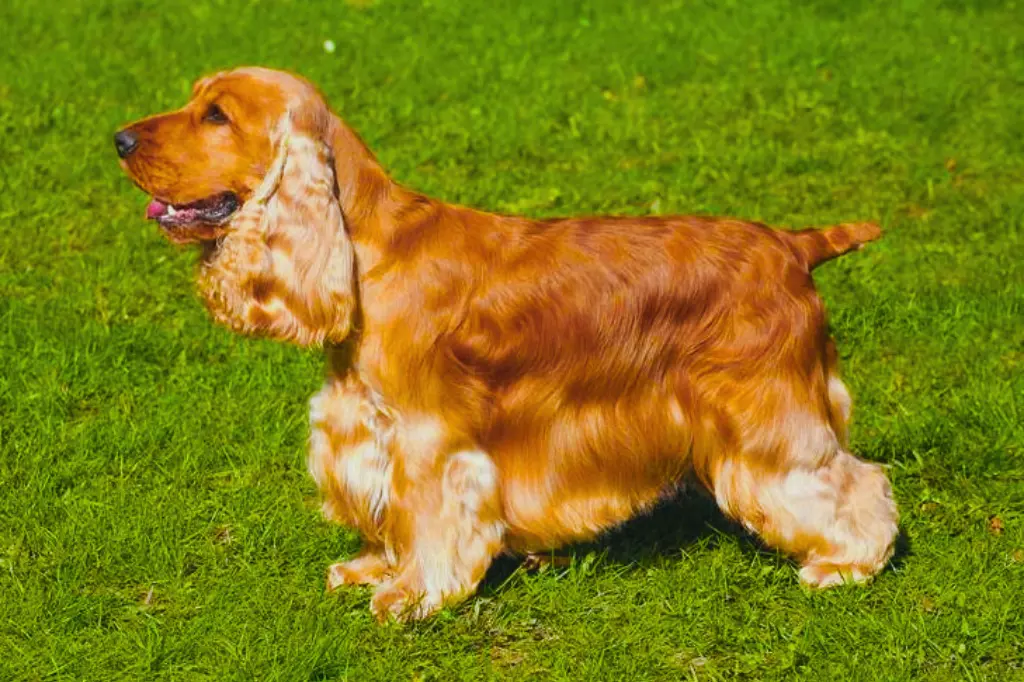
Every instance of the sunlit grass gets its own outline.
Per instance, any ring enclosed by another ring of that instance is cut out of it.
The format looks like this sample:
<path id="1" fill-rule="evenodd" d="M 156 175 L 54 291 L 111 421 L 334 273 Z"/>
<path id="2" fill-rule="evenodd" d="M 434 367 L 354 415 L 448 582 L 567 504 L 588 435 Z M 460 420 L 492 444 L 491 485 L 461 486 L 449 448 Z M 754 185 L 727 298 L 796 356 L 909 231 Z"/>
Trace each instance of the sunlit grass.
<path id="1" fill-rule="evenodd" d="M 7 0 L 0 5 L 0 630 L 0 679 L 476 679 L 489 677 L 599 679 L 1024 680 L 1024 371 L 1024 10 L 1019 2 L 614 2 L 269 2 Z M 906 538 L 896 564 L 871 587 L 813 594 L 798 586 L 792 565 L 737 534 L 702 505 L 684 501 L 575 554 L 573 567 L 527 575 L 501 565 L 474 600 L 425 624 L 381 628 L 371 621 L 366 592 L 323 594 L 324 567 L 358 549 L 355 534 L 322 523 L 304 466 L 305 403 L 323 373 L 318 354 L 237 337 L 212 325 L 192 292 L 192 253 L 169 246 L 142 217 L 145 199 L 118 170 L 110 135 L 120 123 L 184 102 L 193 77 L 242 62 L 292 68 L 314 79 L 400 181 L 450 201 L 538 216 L 584 213 L 717 213 L 794 227 L 875 218 L 887 231 L 885 240 L 817 271 L 856 404 L 853 444 L 861 455 L 890 465 Z"/>

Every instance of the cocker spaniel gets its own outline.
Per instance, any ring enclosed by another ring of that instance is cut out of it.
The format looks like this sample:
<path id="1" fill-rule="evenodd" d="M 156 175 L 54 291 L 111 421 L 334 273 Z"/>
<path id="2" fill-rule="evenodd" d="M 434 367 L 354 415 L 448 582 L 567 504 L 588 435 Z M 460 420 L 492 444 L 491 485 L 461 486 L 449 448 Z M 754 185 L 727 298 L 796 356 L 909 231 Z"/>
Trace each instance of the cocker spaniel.
<path id="1" fill-rule="evenodd" d="M 135 122 L 114 135 L 123 170 L 152 198 L 146 213 L 173 242 L 200 244 L 199 289 L 214 319 L 240 332 L 326 348 L 328 371 L 323 389 L 311 400 L 309 469 L 323 495 L 324 516 L 362 531 L 366 546 L 358 557 L 328 568 L 328 586 L 375 584 L 371 608 L 376 617 L 421 618 L 470 596 L 498 553 L 532 553 L 592 538 L 648 509 L 689 476 L 706 486 L 724 513 L 800 563 L 800 580 L 816 588 L 871 578 L 889 561 L 897 531 L 897 512 L 883 468 L 857 458 L 846 444 L 852 402 L 837 370 L 837 355 L 811 275 L 813 267 L 881 236 L 873 223 L 845 224 L 818 230 L 778 231 L 744 220 L 697 217 L 596 217 L 544 220 L 502 216 L 440 202 L 399 186 L 308 80 L 264 68 L 241 68 L 200 79 L 184 108 Z"/>

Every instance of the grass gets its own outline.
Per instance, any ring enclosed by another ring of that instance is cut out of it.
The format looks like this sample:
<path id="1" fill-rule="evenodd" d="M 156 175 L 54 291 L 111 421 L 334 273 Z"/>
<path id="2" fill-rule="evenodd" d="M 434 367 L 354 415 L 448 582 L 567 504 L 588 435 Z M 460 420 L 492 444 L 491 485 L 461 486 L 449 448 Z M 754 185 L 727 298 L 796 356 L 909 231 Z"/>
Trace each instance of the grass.
<path id="1" fill-rule="evenodd" d="M 204 0 L 7 0 L 0 5 L 0 506 L 0 680 L 230 679 L 639 679 L 1024 680 L 1024 7 L 1002 1 L 840 0 L 520 2 L 413 0 L 236 3 Z M 578 213 L 717 213 L 795 226 L 874 218 L 884 223 L 886 240 L 817 271 L 856 403 L 855 450 L 889 465 L 903 516 L 904 545 L 893 567 L 870 588 L 811 593 L 798 586 L 792 564 L 757 547 L 699 504 L 684 499 L 574 554 L 572 567 L 527 574 L 501 565 L 475 599 L 422 625 L 379 627 L 369 617 L 367 592 L 322 593 L 323 568 L 359 547 L 354 533 L 322 523 L 304 466 L 305 401 L 322 379 L 318 354 L 235 336 L 211 324 L 192 290 L 193 253 L 174 249 L 140 218 L 146 199 L 119 173 L 110 137 L 119 123 L 181 104 L 197 75 L 243 62 L 290 68 L 310 76 L 402 182 L 447 200 L 539 216 Z"/>

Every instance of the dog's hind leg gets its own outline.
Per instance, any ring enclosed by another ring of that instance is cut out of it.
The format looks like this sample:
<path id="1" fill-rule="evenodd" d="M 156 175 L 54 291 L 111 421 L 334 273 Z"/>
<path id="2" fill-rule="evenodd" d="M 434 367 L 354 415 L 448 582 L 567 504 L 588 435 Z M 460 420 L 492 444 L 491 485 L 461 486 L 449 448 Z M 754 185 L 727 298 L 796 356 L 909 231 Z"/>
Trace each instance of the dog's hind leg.
<path id="1" fill-rule="evenodd" d="M 834 339 L 828 338 L 826 342 L 825 361 L 825 371 L 827 378 L 827 392 L 829 416 L 832 427 L 842 447 L 848 447 L 848 438 L 849 426 L 852 416 L 852 399 L 848 390 L 838 373 L 838 353 Z"/>
<path id="2" fill-rule="evenodd" d="M 781 438 L 770 452 L 749 451 L 719 460 L 713 478 L 713 492 L 722 509 L 771 546 L 794 556 L 801 564 L 799 574 L 802 582 L 814 587 L 827 587 L 849 581 L 865 581 L 880 571 L 891 556 L 897 532 L 897 512 L 889 482 L 881 466 L 863 461 L 841 447 L 828 422 L 808 419 L 788 438 Z M 800 420 L 790 419 L 789 424 L 801 424 Z"/>

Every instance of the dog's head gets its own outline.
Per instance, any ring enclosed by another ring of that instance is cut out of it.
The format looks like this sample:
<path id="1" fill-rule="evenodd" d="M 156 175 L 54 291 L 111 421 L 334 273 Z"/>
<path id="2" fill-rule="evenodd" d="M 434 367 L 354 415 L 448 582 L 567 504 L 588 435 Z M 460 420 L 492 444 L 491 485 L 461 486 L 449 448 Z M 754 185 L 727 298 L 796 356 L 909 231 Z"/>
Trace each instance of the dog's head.
<path id="1" fill-rule="evenodd" d="M 333 115 L 321 95 L 304 78 L 263 68 L 243 68 L 202 78 L 194 86 L 190 100 L 183 108 L 136 122 L 115 133 L 115 145 L 123 168 L 138 186 L 152 197 L 146 212 L 177 243 L 205 243 L 201 286 L 216 319 L 238 330 L 307 344 L 342 340 L 348 335 L 354 304 L 354 256 L 339 202 L 332 141 L 342 124 Z"/>
<path id="2" fill-rule="evenodd" d="M 223 233 L 235 212 L 254 195 L 277 157 L 287 151 L 281 145 L 283 129 L 290 126 L 294 132 L 325 140 L 331 115 L 321 95 L 307 81 L 287 73 L 258 68 L 244 68 L 203 77 L 194 84 L 189 102 L 178 110 L 145 118 L 118 131 L 113 138 L 122 166 L 135 183 L 152 197 L 146 216 L 158 222 L 170 239 L 179 242 L 208 241 Z"/>

